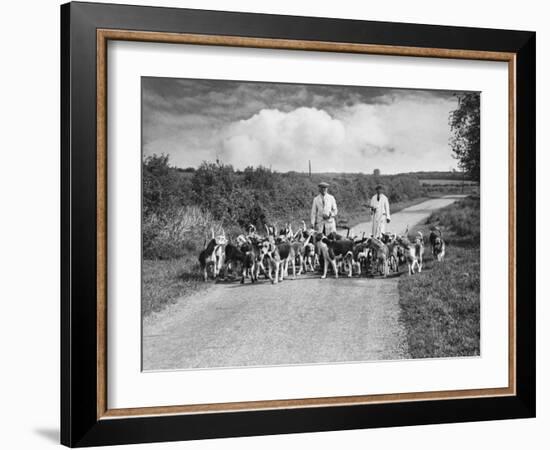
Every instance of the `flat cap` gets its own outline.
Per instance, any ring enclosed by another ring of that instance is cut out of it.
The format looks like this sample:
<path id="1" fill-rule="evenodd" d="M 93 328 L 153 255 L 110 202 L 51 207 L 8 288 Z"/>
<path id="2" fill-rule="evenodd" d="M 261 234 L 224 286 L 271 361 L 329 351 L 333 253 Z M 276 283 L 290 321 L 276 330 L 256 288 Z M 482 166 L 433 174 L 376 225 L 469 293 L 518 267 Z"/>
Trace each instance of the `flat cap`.
<path id="1" fill-rule="evenodd" d="M 375 187 L 376 190 L 380 189 L 382 190 L 384 189 L 384 185 L 380 184 L 377 184 Z"/>
<path id="2" fill-rule="evenodd" d="M 320 187 L 328 187 L 330 186 L 329 183 L 325 182 L 321 182 L 317 185 Z"/>

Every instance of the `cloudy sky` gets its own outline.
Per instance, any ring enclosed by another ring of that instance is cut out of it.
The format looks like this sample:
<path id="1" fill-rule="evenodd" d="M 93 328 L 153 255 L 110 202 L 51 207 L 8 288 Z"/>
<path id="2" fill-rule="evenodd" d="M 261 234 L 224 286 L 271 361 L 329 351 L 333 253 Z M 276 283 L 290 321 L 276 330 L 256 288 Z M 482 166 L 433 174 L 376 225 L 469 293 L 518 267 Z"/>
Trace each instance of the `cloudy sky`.
<path id="1" fill-rule="evenodd" d="M 386 174 L 424 170 L 449 170 L 456 167 L 449 145 L 450 129 L 448 123 L 448 114 L 458 106 L 452 91 L 413 90 L 364 87 L 249 82 L 235 81 L 182 79 L 144 77 L 142 81 L 142 142 L 144 156 L 164 153 L 170 155 L 171 163 L 179 167 L 196 167 L 203 161 L 220 160 L 237 168 L 262 165 L 281 172 L 292 171 L 307 171 L 311 159 L 313 172 L 358 172 L 371 173 L 376 167 Z"/>

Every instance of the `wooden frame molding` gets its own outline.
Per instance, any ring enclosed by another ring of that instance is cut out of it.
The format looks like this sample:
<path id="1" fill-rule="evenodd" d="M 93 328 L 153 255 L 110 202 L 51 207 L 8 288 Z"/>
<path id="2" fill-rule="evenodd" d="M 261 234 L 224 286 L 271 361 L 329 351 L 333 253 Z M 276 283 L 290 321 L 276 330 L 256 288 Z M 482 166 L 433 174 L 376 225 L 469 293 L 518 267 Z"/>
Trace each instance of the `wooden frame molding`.
<path id="1" fill-rule="evenodd" d="M 511 396 L 516 395 L 516 148 L 516 53 L 486 51 L 344 43 L 212 35 L 169 33 L 109 29 L 97 29 L 97 356 L 97 419 L 113 419 L 125 417 L 246 411 L 273 409 L 283 409 L 434 400 Z M 243 402 L 118 409 L 109 409 L 107 402 L 107 258 L 107 50 L 108 40 L 189 44 L 332 52 L 340 52 L 384 55 L 497 61 L 508 62 L 509 80 L 509 226 L 509 325 L 509 383 L 507 387 L 490 389 L 479 389 L 337 397 L 313 398 Z"/>

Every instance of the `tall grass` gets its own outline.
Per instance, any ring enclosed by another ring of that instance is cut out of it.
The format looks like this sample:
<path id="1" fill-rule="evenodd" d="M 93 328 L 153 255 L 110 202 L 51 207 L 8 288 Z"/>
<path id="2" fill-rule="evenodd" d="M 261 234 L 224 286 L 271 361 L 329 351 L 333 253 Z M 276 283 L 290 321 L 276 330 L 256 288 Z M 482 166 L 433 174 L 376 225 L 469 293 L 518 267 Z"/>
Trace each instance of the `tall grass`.
<path id="1" fill-rule="evenodd" d="M 161 214 L 153 213 L 143 218 L 143 253 L 145 259 L 167 259 L 180 258 L 194 252 L 198 253 L 203 247 L 206 240 L 210 239 L 212 229 L 216 235 L 221 233 L 222 229 L 221 222 L 214 220 L 209 212 L 194 206 L 174 207 Z"/>
<path id="2" fill-rule="evenodd" d="M 433 213 L 425 223 L 412 230 L 414 234 L 421 230 L 425 236 L 429 235 L 430 228 L 436 225 L 441 228 L 446 244 L 446 254 L 444 262 L 440 263 L 433 260 L 430 247 L 426 247 L 423 272 L 410 277 L 402 276 L 399 281 L 399 288 L 401 311 L 401 320 L 406 328 L 410 355 L 415 358 L 472 356 L 480 355 L 480 253 L 479 249 L 480 219 L 479 198 L 470 197 Z"/>

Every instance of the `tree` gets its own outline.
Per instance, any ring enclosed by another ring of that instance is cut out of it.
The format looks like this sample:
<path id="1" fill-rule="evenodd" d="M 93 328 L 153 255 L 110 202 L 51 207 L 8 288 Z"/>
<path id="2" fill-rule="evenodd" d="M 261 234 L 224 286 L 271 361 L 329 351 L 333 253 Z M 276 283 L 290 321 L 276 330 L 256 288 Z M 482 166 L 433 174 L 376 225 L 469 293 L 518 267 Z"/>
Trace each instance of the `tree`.
<path id="1" fill-rule="evenodd" d="M 458 101 L 458 108 L 450 113 L 449 122 L 451 129 L 452 135 L 450 139 L 450 144 L 455 157 L 459 162 L 459 167 L 468 174 L 471 179 L 479 181 L 480 175 L 480 97 L 479 93 L 456 94 Z"/>
<path id="2" fill-rule="evenodd" d="M 233 215 L 233 210 L 235 206 L 232 202 L 232 194 L 238 180 L 232 165 L 225 165 L 217 161 L 216 163 L 204 162 L 197 168 L 191 180 L 192 188 L 192 199 L 194 203 L 211 212 L 216 220 L 230 220 Z"/>
<path id="3" fill-rule="evenodd" d="M 145 158 L 142 163 L 143 187 L 142 195 L 143 199 L 144 214 L 161 214 L 171 207 L 181 205 L 185 200 L 184 194 L 189 188 L 189 183 L 186 178 L 182 177 L 176 169 L 170 166 L 169 161 L 169 156 L 164 154 L 158 155 L 154 154 Z"/>

